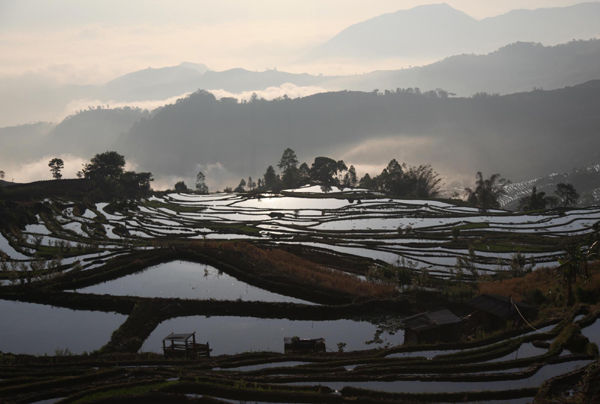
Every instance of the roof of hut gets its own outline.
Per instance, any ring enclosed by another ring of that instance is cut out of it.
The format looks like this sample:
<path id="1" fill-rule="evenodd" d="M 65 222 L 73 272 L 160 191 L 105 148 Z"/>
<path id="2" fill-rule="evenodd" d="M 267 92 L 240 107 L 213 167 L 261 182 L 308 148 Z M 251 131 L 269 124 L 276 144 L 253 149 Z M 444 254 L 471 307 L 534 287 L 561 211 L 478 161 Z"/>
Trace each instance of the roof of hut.
<path id="1" fill-rule="evenodd" d="M 405 326 L 405 328 L 417 331 L 421 331 L 434 328 L 441 325 L 457 323 L 461 322 L 462 320 L 447 309 L 445 309 L 440 311 L 419 313 L 419 314 L 406 318 L 401 321 Z"/>
<path id="2" fill-rule="evenodd" d="M 172 333 L 163 339 L 163 341 L 185 341 L 192 337 L 195 333 L 195 332 L 191 333 L 187 333 L 177 334 Z"/>

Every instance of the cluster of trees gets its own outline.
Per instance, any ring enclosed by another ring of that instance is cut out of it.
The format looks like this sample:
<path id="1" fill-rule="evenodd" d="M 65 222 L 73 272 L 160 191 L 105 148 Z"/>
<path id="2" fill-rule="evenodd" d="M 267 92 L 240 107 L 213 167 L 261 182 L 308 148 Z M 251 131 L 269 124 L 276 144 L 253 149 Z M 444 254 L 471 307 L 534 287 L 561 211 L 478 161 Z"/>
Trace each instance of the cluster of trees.
<path id="1" fill-rule="evenodd" d="M 520 198 L 518 206 L 518 210 L 524 211 L 537 210 L 542 210 L 548 208 L 553 208 L 558 206 L 567 207 L 575 206 L 580 201 L 580 195 L 572 184 L 566 183 L 560 183 L 556 185 L 555 196 L 547 196 L 545 192 L 537 192 L 537 188 L 534 186 L 530 195 Z"/>
<path id="2" fill-rule="evenodd" d="M 379 175 L 372 177 L 367 173 L 364 177 L 359 180 L 354 165 L 347 166 L 344 161 L 322 156 L 316 157 L 310 167 L 306 162 L 301 165 L 293 149 L 286 148 L 276 166 L 280 171 L 279 175 L 271 164 L 266 170 L 265 174 L 255 182 L 249 176 L 247 181 L 243 178 L 235 189 L 225 188 L 225 192 L 236 192 L 273 190 L 277 191 L 283 189 L 295 188 L 310 184 L 318 184 L 329 190 L 334 186 L 343 188 L 348 187 L 357 187 L 384 192 L 389 195 L 411 198 L 432 198 L 438 196 L 441 190 L 441 179 L 429 164 L 416 167 L 398 163 L 394 158 Z"/>
<path id="3" fill-rule="evenodd" d="M 499 174 L 493 174 L 489 179 L 484 179 L 483 174 L 479 171 L 476 175 L 476 182 L 474 188 L 465 188 L 465 197 L 468 202 L 483 209 L 494 208 L 500 208 L 500 198 L 506 194 L 505 187 L 511 183 Z M 580 195 L 572 184 L 566 183 L 560 183 L 556 185 L 555 196 L 547 196 L 545 192 L 538 192 L 536 187 L 534 186 L 531 194 L 520 198 L 517 209 L 522 211 L 539 210 L 560 206 L 565 207 L 571 207 L 576 205 L 580 199 Z"/>
<path id="4" fill-rule="evenodd" d="M 464 189 L 466 201 L 482 209 L 495 208 L 500 208 L 500 197 L 506 194 L 505 188 L 510 182 L 497 173 L 485 180 L 481 172 L 477 172 L 475 187 L 473 188 L 468 187 Z"/>
<path id="5" fill-rule="evenodd" d="M 77 173 L 77 177 L 88 179 L 94 181 L 102 191 L 114 194 L 120 194 L 132 197 L 146 193 L 151 190 L 150 183 L 153 179 L 152 174 L 148 172 L 144 172 L 138 173 L 134 171 L 125 171 L 126 162 L 124 156 L 114 151 L 108 151 L 100 154 L 96 154 L 89 163 L 84 165 L 81 171 Z"/>

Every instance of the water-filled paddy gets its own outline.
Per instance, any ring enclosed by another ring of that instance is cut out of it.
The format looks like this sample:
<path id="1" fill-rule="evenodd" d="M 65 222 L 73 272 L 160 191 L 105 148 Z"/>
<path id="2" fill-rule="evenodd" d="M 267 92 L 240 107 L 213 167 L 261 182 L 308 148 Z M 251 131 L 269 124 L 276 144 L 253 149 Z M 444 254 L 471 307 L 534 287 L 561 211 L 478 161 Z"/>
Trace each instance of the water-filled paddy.
<path id="1" fill-rule="evenodd" d="M 427 392 L 431 393 L 481 391 L 499 391 L 525 388 L 538 387 L 547 380 L 553 377 L 570 372 L 583 367 L 592 361 L 581 360 L 545 366 L 532 376 L 525 379 L 501 381 L 464 382 L 432 381 L 390 381 L 392 382 L 374 381 L 328 382 L 308 382 L 288 383 L 292 385 L 316 385 L 321 384 L 336 390 L 341 390 L 344 386 L 392 392 L 415 393 L 423 393 Z"/>
<path id="2" fill-rule="evenodd" d="M 0 351 L 25 354 L 40 355 L 46 354 L 54 355 L 57 348 L 68 349 L 73 353 L 89 352 L 99 349 L 109 341 L 112 333 L 125 321 L 126 317 L 120 314 L 91 311 L 82 311 L 37 304 L 0 300 L 0 313 L 2 313 L 2 327 L 0 327 Z"/>
<path id="3" fill-rule="evenodd" d="M 589 326 L 584 328 L 581 330 L 582 334 L 588 338 L 590 342 L 597 344 L 600 348 L 600 320 L 597 319 L 593 324 Z"/>
<path id="4" fill-rule="evenodd" d="M 192 316 L 172 319 L 161 323 L 143 344 L 142 351 L 162 352 L 162 339 L 172 332 L 179 333 L 196 331 L 196 340 L 203 343 L 208 341 L 213 349 L 212 355 L 231 354 L 253 351 L 270 351 L 283 353 L 284 349 L 283 337 L 318 338 L 325 338 L 328 349 L 337 351 L 337 343 L 346 343 L 345 351 L 375 348 L 381 346 L 376 344 L 368 345 L 364 343 L 373 339 L 377 329 L 376 325 L 361 321 L 344 320 L 322 321 L 294 321 L 286 319 L 265 319 L 249 317 L 218 317 Z M 394 335 L 383 334 L 381 338 L 390 343 L 397 345 L 403 342 L 403 331 L 399 331 Z"/>
<path id="5" fill-rule="evenodd" d="M 213 267 L 200 264 L 182 261 L 174 261 L 149 268 L 144 271 L 100 284 L 76 290 L 81 293 L 107 294 L 123 296 L 156 297 L 169 298 L 202 299 L 233 300 L 302 303 L 308 304 L 312 303 L 257 288 L 219 271 Z"/>

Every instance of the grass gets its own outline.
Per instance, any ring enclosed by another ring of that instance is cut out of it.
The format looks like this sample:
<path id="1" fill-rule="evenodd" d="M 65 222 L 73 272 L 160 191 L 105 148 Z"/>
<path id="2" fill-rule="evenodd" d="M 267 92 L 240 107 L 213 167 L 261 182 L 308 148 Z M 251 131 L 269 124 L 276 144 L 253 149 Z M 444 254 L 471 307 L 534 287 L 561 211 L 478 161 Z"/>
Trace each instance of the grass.
<path id="1" fill-rule="evenodd" d="M 393 296 L 396 292 L 393 286 L 365 282 L 354 276 L 337 271 L 332 271 L 279 249 L 273 249 L 259 248 L 251 244 L 243 242 L 229 243 L 218 243 L 210 242 L 203 245 L 203 247 L 210 247 L 237 252 L 242 254 L 246 260 L 250 260 L 260 266 L 261 270 L 276 276 L 285 276 L 304 286 L 314 286 L 320 289 L 327 289 L 357 297 L 373 297 L 384 298 Z"/>
<path id="2" fill-rule="evenodd" d="M 521 278 L 516 278 L 500 280 L 493 280 L 481 281 L 478 286 L 479 293 L 484 294 L 497 294 L 505 296 L 512 296 L 515 300 L 532 302 L 536 295 L 541 294 L 545 300 L 547 305 L 554 306 L 563 306 L 566 302 L 566 286 L 563 278 L 555 268 L 543 267 L 535 270 Z M 580 288 L 584 291 L 596 291 L 600 290 L 600 262 L 589 263 L 590 278 L 586 279 L 581 276 L 573 283 L 573 290 Z"/>

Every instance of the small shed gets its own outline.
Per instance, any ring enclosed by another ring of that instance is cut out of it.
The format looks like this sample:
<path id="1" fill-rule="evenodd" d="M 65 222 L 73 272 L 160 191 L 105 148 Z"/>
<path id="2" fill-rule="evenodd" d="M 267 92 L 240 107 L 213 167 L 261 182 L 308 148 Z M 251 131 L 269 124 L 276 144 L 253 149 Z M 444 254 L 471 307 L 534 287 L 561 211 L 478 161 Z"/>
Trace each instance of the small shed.
<path id="1" fill-rule="evenodd" d="M 405 330 L 404 343 L 423 343 L 452 342 L 460 340 L 462 333 L 462 319 L 453 314 L 450 310 L 445 309 L 439 311 L 422 313 L 406 318 L 401 321 L 404 325 Z"/>
<path id="2" fill-rule="evenodd" d="M 532 321 L 537 315 L 537 309 L 533 306 L 523 303 L 515 301 L 510 297 L 492 294 L 482 294 L 466 303 L 476 310 L 469 317 L 469 322 L 473 325 L 483 325 L 484 329 L 488 331 L 492 331 L 505 328 L 508 321 L 512 321 L 516 324 L 520 325 L 524 323 L 523 317 L 528 321 Z"/>
<path id="3" fill-rule="evenodd" d="M 205 344 L 196 343 L 195 332 L 190 333 L 176 334 L 172 333 L 163 339 L 163 352 L 165 357 L 178 357 L 192 355 L 209 357 L 211 350 L 208 342 Z"/>
<path id="4" fill-rule="evenodd" d="M 326 352 L 326 344 L 324 338 L 310 339 L 301 339 L 297 337 L 284 337 L 284 349 L 285 353 L 291 353 L 314 352 Z"/>

